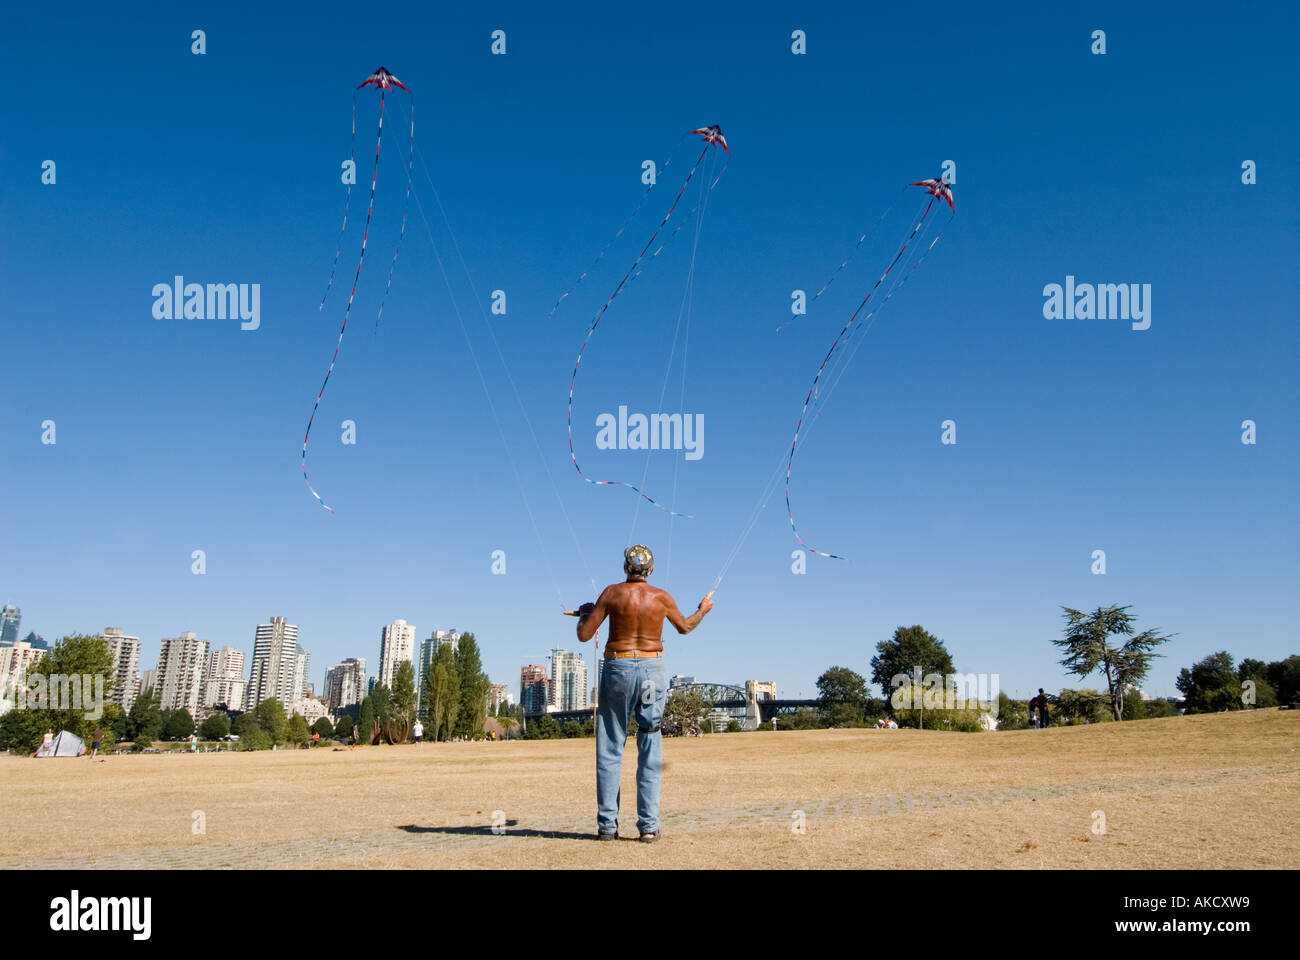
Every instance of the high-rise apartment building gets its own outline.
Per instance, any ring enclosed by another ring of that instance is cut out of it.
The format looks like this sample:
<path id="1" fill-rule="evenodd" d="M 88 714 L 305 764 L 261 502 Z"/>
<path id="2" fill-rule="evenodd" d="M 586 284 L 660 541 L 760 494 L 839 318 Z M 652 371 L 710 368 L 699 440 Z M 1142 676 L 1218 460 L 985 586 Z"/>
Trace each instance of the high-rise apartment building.
<path id="1" fill-rule="evenodd" d="M 294 689 L 295 693 L 294 700 L 309 697 L 311 693 L 311 684 L 309 680 L 310 654 L 299 649 L 296 660 L 295 669 Z"/>
<path id="2" fill-rule="evenodd" d="M 286 708 L 300 697 L 301 679 L 298 673 L 298 627 L 287 623 L 285 617 L 272 617 L 269 624 L 259 624 L 256 629 L 253 657 L 244 705 L 245 710 L 253 709 L 258 703 L 270 698 L 278 699 Z"/>
<path id="3" fill-rule="evenodd" d="M 434 629 L 429 637 L 421 642 L 421 646 L 416 679 L 417 691 L 417 699 L 422 707 L 422 691 L 424 679 L 430 670 L 439 650 L 444 646 L 450 646 L 452 655 L 456 654 L 457 644 L 460 636 L 460 632 Z"/>
<path id="4" fill-rule="evenodd" d="M 508 688 L 508 684 L 504 683 L 490 683 L 487 705 L 487 713 L 494 716 L 501 704 L 510 702 L 510 696 Z"/>
<path id="5" fill-rule="evenodd" d="M 105 644 L 111 658 L 114 683 L 109 699 L 121 706 L 124 712 L 129 712 L 140 691 L 139 661 L 140 649 L 140 637 L 125 635 L 122 628 L 108 626 L 99 637 Z"/>
<path id="6" fill-rule="evenodd" d="M 229 645 L 210 652 L 204 688 L 203 706 L 210 709 L 222 705 L 235 710 L 242 709 L 245 701 L 247 683 L 244 677 L 245 653 Z"/>
<path id="7" fill-rule="evenodd" d="M 10 646 L 18 642 L 18 632 L 21 621 L 21 611 L 15 606 L 6 603 L 0 610 L 0 645 Z"/>
<path id="8" fill-rule="evenodd" d="M 391 689 L 398 664 L 404 661 L 414 663 L 415 627 L 402 619 L 398 619 L 382 628 L 381 639 L 379 682 Z"/>
<path id="9" fill-rule="evenodd" d="M 0 648 L 0 689 L 0 693 L 7 695 L 16 689 L 20 679 L 25 677 L 27 669 L 44 655 L 45 651 L 33 648 L 25 641 L 18 641 Z"/>
<path id="10" fill-rule="evenodd" d="M 203 681 L 207 665 L 209 642 L 199 639 L 194 632 L 184 632 L 175 638 L 164 638 L 161 642 L 157 672 L 157 680 L 160 709 L 186 710 L 193 716 L 197 715 L 202 704 Z"/>
<path id="11" fill-rule="evenodd" d="M 548 705 L 553 709 L 563 711 L 579 710 L 588 707 L 588 669 L 581 653 L 554 648 L 550 656 L 552 668 L 548 693 Z"/>
<path id="12" fill-rule="evenodd" d="M 521 670 L 520 691 L 520 702 L 525 713 L 543 713 L 548 711 L 548 692 L 549 682 L 546 669 L 543 665 L 532 664 L 524 666 Z"/>
<path id="13" fill-rule="evenodd" d="M 330 710 L 336 713 L 360 702 L 367 695 L 366 670 L 365 659 L 349 658 L 328 671 L 329 686 L 326 692 Z"/>

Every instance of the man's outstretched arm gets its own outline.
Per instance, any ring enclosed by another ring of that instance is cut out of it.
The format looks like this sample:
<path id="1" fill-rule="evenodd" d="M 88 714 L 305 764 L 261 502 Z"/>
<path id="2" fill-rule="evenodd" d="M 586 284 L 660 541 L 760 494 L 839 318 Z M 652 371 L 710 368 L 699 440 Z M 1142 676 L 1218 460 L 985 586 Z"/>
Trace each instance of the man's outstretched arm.
<path id="1" fill-rule="evenodd" d="M 608 612 L 605 602 L 605 593 L 603 592 L 595 604 L 588 603 L 581 606 L 578 611 L 579 615 L 576 631 L 578 640 L 584 643 L 592 639 L 607 616 Z"/>
<path id="2" fill-rule="evenodd" d="M 679 634 L 687 634 L 694 630 L 713 606 L 712 596 L 713 590 L 701 600 L 696 611 L 689 617 L 683 616 L 671 595 L 665 594 L 668 608 L 665 614 L 666 617 Z"/>

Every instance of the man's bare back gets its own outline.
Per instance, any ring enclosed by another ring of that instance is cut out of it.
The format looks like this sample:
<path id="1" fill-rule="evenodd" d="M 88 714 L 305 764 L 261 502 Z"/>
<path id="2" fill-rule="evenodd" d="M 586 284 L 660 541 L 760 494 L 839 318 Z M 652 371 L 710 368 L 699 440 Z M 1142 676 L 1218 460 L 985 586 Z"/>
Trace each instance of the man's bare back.
<path id="1" fill-rule="evenodd" d="M 630 580 L 607 586 L 595 604 L 585 604 L 579 609 L 578 640 L 585 642 L 593 638 L 601 624 L 607 617 L 610 623 L 609 636 L 606 646 L 606 653 L 638 651 L 650 653 L 663 651 L 661 638 L 663 622 L 666 618 L 681 635 L 694 630 L 713 606 L 711 594 L 702 600 L 697 610 L 689 617 L 684 616 L 669 593 L 645 582 Z"/>

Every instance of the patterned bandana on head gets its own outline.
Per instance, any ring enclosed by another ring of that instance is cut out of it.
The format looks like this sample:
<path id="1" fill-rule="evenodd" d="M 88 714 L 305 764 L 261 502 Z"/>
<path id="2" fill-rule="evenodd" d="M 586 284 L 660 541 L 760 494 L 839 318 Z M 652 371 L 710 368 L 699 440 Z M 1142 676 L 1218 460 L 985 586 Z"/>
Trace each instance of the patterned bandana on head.
<path id="1" fill-rule="evenodd" d="M 649 548 L 643 545 L 636 545 L 625 549 L 624 571 L 630 579 L 645 580 L 654 569 L 654 560 L 653 555 Z"/>

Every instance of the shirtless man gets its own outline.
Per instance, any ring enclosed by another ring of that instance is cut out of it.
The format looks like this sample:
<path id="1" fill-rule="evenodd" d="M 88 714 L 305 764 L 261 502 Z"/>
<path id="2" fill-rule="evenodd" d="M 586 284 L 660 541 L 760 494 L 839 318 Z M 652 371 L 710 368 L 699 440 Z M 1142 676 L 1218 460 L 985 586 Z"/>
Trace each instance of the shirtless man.
<path id="1" fill-rule="evenodd" d="M 641 842 L 658 840 L 660 778 L 662 763 L 662 735 L 660 728 L 666 698 L 667 678 L 663 662 L 662 625 L 666 618 L 681 635 L 693 631 L 712 608 L 712 592 L 703 599 L 692 616 L 684 617 L 670 594 L 645 582 L 655 566 L 652 554 L 648 547 L 637 545 L 625 550 L 624 568 L 627 581 L 607 586 L 595 604 L 587 603 L 578 609 L 577 637 L 582 643 L 592 639 L 606 617 L 610 623 L 609 636 L 600 670 L 596 717 L 598 830 L 599 840 L 617 839 L 622 757 L 630 721 L 634 714 L 638 725 L 637 807 Z"/>

